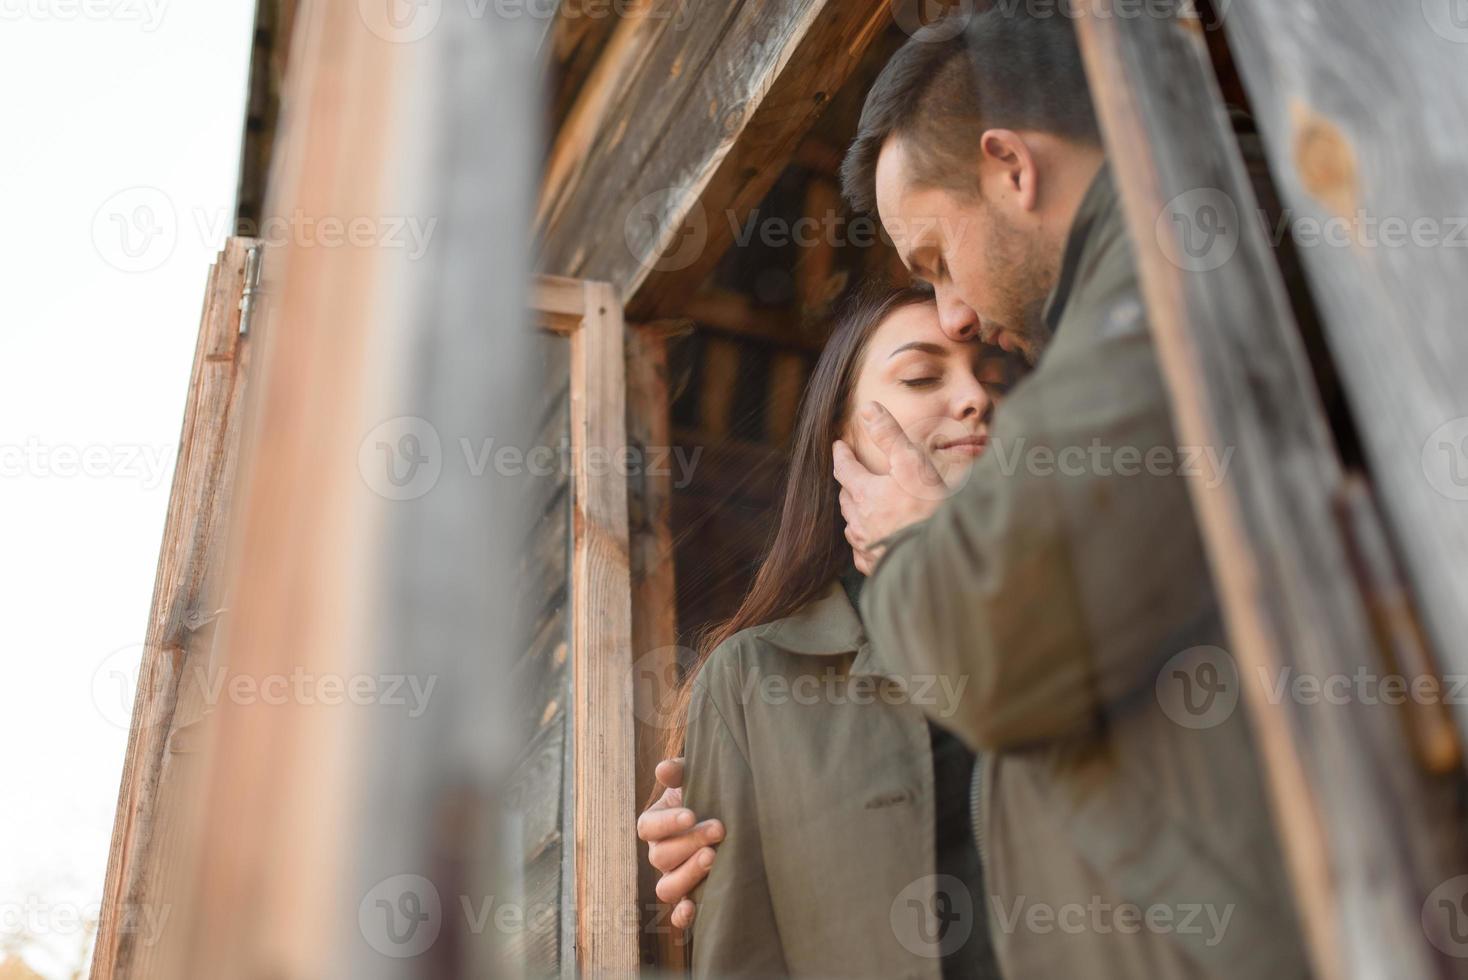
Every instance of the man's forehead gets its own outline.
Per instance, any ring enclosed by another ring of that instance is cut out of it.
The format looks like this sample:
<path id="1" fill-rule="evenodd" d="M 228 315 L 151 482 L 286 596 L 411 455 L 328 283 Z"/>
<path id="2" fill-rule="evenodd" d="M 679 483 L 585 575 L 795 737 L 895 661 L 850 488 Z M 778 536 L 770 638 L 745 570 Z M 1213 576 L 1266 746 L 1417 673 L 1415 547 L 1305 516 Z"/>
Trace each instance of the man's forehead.
<path id="1" fill-rule="evenodd" d="M 885 230 L 901 255 L 934 243 L 940 227 L 938 194 L 932 189 L 912 180 L 910 158 L 900 138 L 893 138 L 884 146 L 878 159 L 875 177 L 878 210 Z"/>

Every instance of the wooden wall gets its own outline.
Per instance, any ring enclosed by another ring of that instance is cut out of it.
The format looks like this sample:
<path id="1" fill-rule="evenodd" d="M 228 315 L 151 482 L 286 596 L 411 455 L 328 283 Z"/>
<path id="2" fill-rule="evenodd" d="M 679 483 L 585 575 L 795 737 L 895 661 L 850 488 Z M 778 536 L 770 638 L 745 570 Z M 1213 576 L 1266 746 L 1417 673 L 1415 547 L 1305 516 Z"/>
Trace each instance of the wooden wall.
<path id="1" fill-rule="evenodd" d="M 568 601 L 572 528 L 572 489 L 568 470 L 560 464 L 562 447 L 570 447 L 570 341 L 562 335 L 538 331 L 536 342 L 540 395 L 533 409 L 536 420 L 535 446 L 555 448 L 558 462 L 551 476 L 534 476 L 527 487 L 527 516 L 533 521 L 524 543 L 518 573 L 521 616 L 517 644 L 522 651 L 508 682 L 518 694 L 513 734 L 524 747 L 507 786 L 506 797 L 515 845 L 510 857 L 521 864 L 516 900 L 528 911 L 527 928 L 509 939 L 506 952 L 510 962 L 522 963 L 526 978 L 558 977 L 575 962 L 565 949 L 575 931 L 572 874 L 574 866 L 566 841 L 575 839 L 570 823 L 571 742 L 568 721 L 571 687 L 568 649 L 571 640 Z"/>

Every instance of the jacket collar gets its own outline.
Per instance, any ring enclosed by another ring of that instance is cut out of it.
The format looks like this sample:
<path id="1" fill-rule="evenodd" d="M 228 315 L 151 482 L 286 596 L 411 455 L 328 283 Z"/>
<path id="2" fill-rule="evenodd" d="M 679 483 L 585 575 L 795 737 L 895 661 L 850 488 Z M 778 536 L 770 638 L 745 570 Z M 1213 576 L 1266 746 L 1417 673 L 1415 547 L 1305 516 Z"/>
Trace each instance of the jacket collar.
<path id="1" fill-rule="evenodd" d="M 792 654 L 830 656 L 857 653 L 851 669 L 853 675 L 891 676 L 890 670 L 876 658 L 873 645 L 869 642 L 859 614 L 839 580 L 832 581 L 822 595 L 791 615 L 769 624 L 761 630 L 760 635 L 766 642 Z"/>
<path id="2" fill-rule="evenodd" d="M 1074 285 L 1089 257 L 1100 243 L 1100 230 L 1121 220 L 1119 202 L 1108 164 L 1103 163 L 1079 206 L 1066 242 L 1059 278 L 1044 307 L 1043 318 L 1053 337 L 1068 304 Z"/>

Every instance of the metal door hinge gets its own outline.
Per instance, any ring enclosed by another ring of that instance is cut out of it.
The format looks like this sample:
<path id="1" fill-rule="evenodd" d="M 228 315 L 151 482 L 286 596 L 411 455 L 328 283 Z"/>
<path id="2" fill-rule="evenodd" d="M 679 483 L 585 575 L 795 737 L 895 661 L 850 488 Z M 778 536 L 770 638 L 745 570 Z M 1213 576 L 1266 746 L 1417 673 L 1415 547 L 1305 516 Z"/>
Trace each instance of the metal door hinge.
<path id="1" fill-rule="evenodd" d="M 242 296 L 239 307 L 241 312 L 239 330 L 240 335 L 248 335 L 256 306 L 256 297 L 260 289 L 262 245 L 256 245 L 249 248 L 247 252 Z"/>

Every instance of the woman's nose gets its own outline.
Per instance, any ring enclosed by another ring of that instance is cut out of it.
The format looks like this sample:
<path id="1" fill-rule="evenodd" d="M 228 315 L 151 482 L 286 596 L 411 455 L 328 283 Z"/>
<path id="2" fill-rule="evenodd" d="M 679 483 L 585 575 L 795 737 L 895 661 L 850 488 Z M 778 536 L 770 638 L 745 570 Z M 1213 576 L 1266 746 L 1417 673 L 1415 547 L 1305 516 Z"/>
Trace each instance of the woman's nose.
<path id="1" fill-rule="evenodd" d="M 960 395 L 955 405 L 955 416 L 960 420 L 968 420 L 974 418 L 986 422 L 993 409 L 993 403 L 984 388 L 975 381 L 973 387 Z"/>

